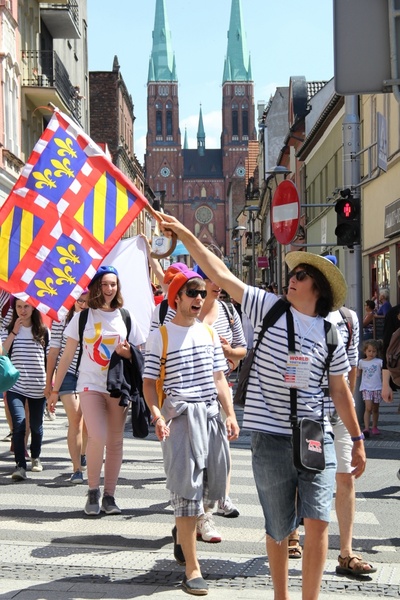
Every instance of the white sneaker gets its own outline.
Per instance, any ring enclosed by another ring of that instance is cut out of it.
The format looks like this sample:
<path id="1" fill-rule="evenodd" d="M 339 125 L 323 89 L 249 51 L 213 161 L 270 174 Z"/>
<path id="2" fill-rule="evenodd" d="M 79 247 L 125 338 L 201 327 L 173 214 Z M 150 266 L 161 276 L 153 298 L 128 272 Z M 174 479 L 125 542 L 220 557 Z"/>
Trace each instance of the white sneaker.
<path id="1" fill-rule="evenodd" d="M 216 543 L 221 542 L 222 539 L 221 536 L 216 529 L 211 513 L 208 512 L 197 518 L 197 538 L 209 543 Z"/>
<path id="2" fill-rule="evenodd" d="M 41 463 L 40 458 L 34 458 L 36 459 L 31 459 L 31 471 L 34 472 L 41 472 L 43 471 L 43 467 Z"/>
<path id="3" fill-rule="evenodd" d="M 23 467 L 19 467 L 17 465 L 14 471 L 11 476 L 13 480 L 18 481 L 26 480 L 27 478 L 26 471 Z"/>
<path id="4" fill-rule="evenodd" d="M 56 418 L 56 414 L 54 411 L 53 413 L 49 411 L 47 407 L 46 406 L 45 413 L 45 419 L 50 421 L 54 421 Z"/>
<path id="5" fill-rule="evenodd" d="M 228 495 L 226 498 L 219 501 L 218 502 L 217 514 L 229 518 L 235 518 L 239 516 L 239 511 L 235 505 L 232 502 Z"/>

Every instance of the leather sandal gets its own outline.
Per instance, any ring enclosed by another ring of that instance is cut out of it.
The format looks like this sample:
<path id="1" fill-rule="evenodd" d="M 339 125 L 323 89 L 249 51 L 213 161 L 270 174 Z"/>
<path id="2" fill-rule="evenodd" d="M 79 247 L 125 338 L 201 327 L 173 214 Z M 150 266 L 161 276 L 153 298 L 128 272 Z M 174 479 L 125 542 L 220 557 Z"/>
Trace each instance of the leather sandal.
<path id="1" fill-rule="evenodd" d="M 374 567 L 369 563 L 363 560 L 361 556 L 355 554 L 345 557 L 339 555 L 338 558 L 339 565 L 336 568 L 336 574 L 356 576 L 367 575 L 377 572 L 377 568 Z"/>
<path id="2" fill-rule="evenodd" d="M 298 535 L 291 535 L 288 539 L 288 555 L 289 559 L 300 559 L 302 556 L 302 548 L 299 542 L 300 542 L 300 536 Z"/>

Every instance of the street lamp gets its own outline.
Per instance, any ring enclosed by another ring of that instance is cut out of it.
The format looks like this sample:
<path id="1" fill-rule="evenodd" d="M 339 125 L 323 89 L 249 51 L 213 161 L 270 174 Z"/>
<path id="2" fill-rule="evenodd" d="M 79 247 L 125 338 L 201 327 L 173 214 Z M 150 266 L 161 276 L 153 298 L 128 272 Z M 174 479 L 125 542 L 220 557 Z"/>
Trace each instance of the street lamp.
<path id="1" fill-rule="evenodd" d="M 256 214 L 259 210 L 259 206 L 253 205 L 245 207 L 244 211 L 249 211 L 249 221 L 251 225 L 252 245 L 252 253 L 251 272 L 251 276 L 250 283 L 253 287 L 255 284 L 255 224 Z"/>
<path id="2" fill-rule="evenodd" d="M 238 244 L 238 276 L 240 280 L 242 280 L 243 274 L 242 248 L 242 240 L 244 233 L 247 229 L 245 226 L 238 226 L 234 228 L 234 231 L 237 232 L 238 236 L 236 239 Z"/>

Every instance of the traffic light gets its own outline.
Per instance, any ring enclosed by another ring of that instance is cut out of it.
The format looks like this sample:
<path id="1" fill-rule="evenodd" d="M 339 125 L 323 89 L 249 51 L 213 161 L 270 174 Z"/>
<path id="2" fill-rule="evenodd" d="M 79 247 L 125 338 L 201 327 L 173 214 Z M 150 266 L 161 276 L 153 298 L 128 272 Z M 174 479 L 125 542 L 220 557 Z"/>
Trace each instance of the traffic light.
<path id="1" fill-rule="evenodd" d="M 335 230 L 335 234 L 337 237 L 337 245 L 351 248 L 355 245 L 360 244 L 361 225 L 360 220 L 360 199 L 353 197 L 349 189 L 345 189 L 340 192 L 342 197 L 336 202 L 335 209 L 337 216 L 337 225 Z"/>

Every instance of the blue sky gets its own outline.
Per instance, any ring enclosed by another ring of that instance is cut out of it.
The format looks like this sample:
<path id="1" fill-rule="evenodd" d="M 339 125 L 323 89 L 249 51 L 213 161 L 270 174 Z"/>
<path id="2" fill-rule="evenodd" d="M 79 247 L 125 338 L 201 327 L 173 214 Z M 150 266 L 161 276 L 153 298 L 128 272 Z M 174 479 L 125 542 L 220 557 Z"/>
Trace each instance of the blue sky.
<path id="1" fill-rule="evenodd" d="M 305 76 L 308 81 L 329 80 L 333 75 L 333 12 L 331 0 L 242 0 L 242 8 L 248 47 L 251 55 L 253 77 L 255 86 L 255 105 L 262 100 L 267 101 L 277 86 L 288 86 L 290 76 Z M 231 0 L 165 0 L 176 61 L 179 86 L 180 122 L 182 137 L 187 127 L 190 148 L 195 148 L 200 103 L 202 107 L 207 149 L 218 148 L 220 144 L 222 91 L 221 87 L 229 24 Z M 93 71 L 112 70 L 114 55 L 118 56 L 121 72 L 135 107 L 135 153 L 142 164 L 147 126 L 146 108 L 148 64 L 151 51 L 155 9 L 155 0 L 88 0 L 89 69 Z"/>

